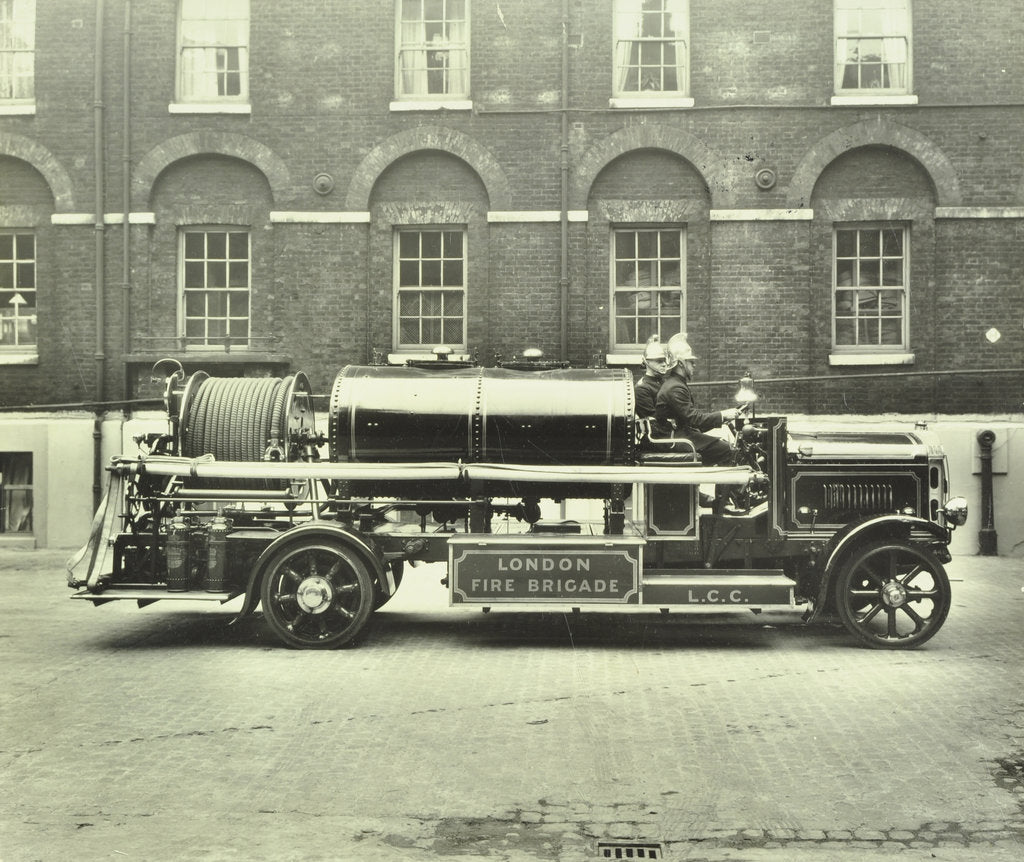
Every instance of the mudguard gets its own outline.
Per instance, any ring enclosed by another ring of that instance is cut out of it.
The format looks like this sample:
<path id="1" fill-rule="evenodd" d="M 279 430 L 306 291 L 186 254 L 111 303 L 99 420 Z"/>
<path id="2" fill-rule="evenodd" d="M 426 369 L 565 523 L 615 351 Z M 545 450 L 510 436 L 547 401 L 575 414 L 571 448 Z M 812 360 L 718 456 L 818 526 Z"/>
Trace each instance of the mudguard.
<path id="1" fill-rule="evenodd" d="M 386 595 L 390 597 L 390 582 L 386 576 L 381 556 L 377 549 L 368 541 L 366 536 L 346 526 L 323 521 L 318 521 L 301 525 L 286 531 L 276 538 L 264 549 L 250 574 L 246 587 L 243 605 L 231 622 L 235 623 L 254 611 L 260 600 L 260 584 L 267 560 L 282 546 L 313 537 L 329 539 L 340 542 L 359 556 Z"/>
<path id="2" fill-rule="evenodd" d="M 811 622 L 818 618 L 825 606 L 836 571 L 851 548 L 877 538 L 889 536 L 911 541 L 913 532 L 925 533 L 934 538 L 938 544 L 947 545 L 950 539 L 950 529 L 917 516 L 890 514 L 853 522 L 835 534 L 826 547 L 826 556 L 814 609 L 806 621 Z"/>

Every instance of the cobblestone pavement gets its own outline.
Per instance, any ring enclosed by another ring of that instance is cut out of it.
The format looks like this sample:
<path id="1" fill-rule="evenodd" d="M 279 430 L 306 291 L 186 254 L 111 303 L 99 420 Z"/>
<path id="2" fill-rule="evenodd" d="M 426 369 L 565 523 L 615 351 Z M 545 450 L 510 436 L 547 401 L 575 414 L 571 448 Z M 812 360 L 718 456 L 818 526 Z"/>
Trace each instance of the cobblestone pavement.
<path id="1" fill-rule="evenodd" d="M 590 860 L 616 858 L 682 860 L 1019 860 L 1024 854 L 1024 560 L 1007 558 L 955 557 L 954 605 L 944 629 L 921 650 L 905 653 L 866 651 L 835 626 L 804 627 L 781 618 L 741 617 L 742 622 L 677 617 L 492 613 L 448 608 L 436 565 L 412 569 L 399 595 L 379 613 L 360 647 L 332 652 L 295 652 L 276 646 L 259 617 L 228 627 L 231 608 L 115 603 L 99 607 L 67 600 L 61 553 L 4 551 L 0 559 L 0 731 L 0 858 L 5 862 L 101 859 L 194 860 Z"/>

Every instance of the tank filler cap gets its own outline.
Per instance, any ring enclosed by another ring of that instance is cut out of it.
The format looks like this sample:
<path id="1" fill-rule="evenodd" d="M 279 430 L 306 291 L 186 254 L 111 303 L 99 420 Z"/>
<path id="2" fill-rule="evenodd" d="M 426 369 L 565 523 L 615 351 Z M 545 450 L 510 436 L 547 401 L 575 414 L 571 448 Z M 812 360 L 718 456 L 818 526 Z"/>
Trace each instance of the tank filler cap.
<path id="1" fill-rule="evenodd" d="M 521 358 L 499 363 L 500 367 L 513 370 L 528 371 L 541 371 L 565 368 L 569 367 L 568 361 L 550 360 L 545 359 L 542 349 L 535 348 L 527 348 L 522 351 Z"/>
<path id="2" fill-rule="evenodd" d="M 475 361 L 467 358 L 452 358 L 454 354 L 454 348 L 447 345 L 437 345 L 431 350 L 432 358 L 420 357 L 407 359 L 404 364 L 409 367 L 435 371 L 468 368 L 475 365 Z"/>

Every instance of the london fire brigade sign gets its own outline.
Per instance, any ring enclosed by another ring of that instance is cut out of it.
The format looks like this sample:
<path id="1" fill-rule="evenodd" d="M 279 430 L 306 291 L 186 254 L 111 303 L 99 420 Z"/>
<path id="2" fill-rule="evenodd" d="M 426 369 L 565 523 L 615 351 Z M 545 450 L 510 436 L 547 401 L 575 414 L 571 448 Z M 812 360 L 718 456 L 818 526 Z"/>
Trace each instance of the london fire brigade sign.
<path id="1" fill-rule="evenodd" d="M 522 602 L 569 602 L 574 605 L 598 602 L 637 603 L 638 543 L 578 541 L 553 545 L 539 552 L 535 544 L 526 544 L 521 541 L 459 542 L 452 540 L 450 569 L 452 601 L 456 603 L 517 601 Z"/>

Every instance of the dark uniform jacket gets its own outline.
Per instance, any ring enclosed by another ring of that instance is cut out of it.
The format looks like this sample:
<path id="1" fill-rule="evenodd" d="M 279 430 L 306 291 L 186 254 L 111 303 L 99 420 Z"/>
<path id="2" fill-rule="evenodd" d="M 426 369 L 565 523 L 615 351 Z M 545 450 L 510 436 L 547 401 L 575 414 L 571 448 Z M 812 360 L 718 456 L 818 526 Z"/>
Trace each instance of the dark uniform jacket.
<path id="1" fill-rule="evenodd" d="M 657 396 L 663 381 L 661 377 L 654 378 L 645 373 L 635 385 L 635 416 L 642 419 L 654 416 Z"/>
<path id="2" fill-rule="evenodd" d="M 708 431 L 723 425 L 723 418 L 721 412 L 702 412 L 695 407 L 692 395 L 686 381 L 677 374 L 670 372 L 665 378 L 656 398 L 655 417 L 658 424 L 661 428 L 675 427 L 680 431 L 686 434 Z"/>

